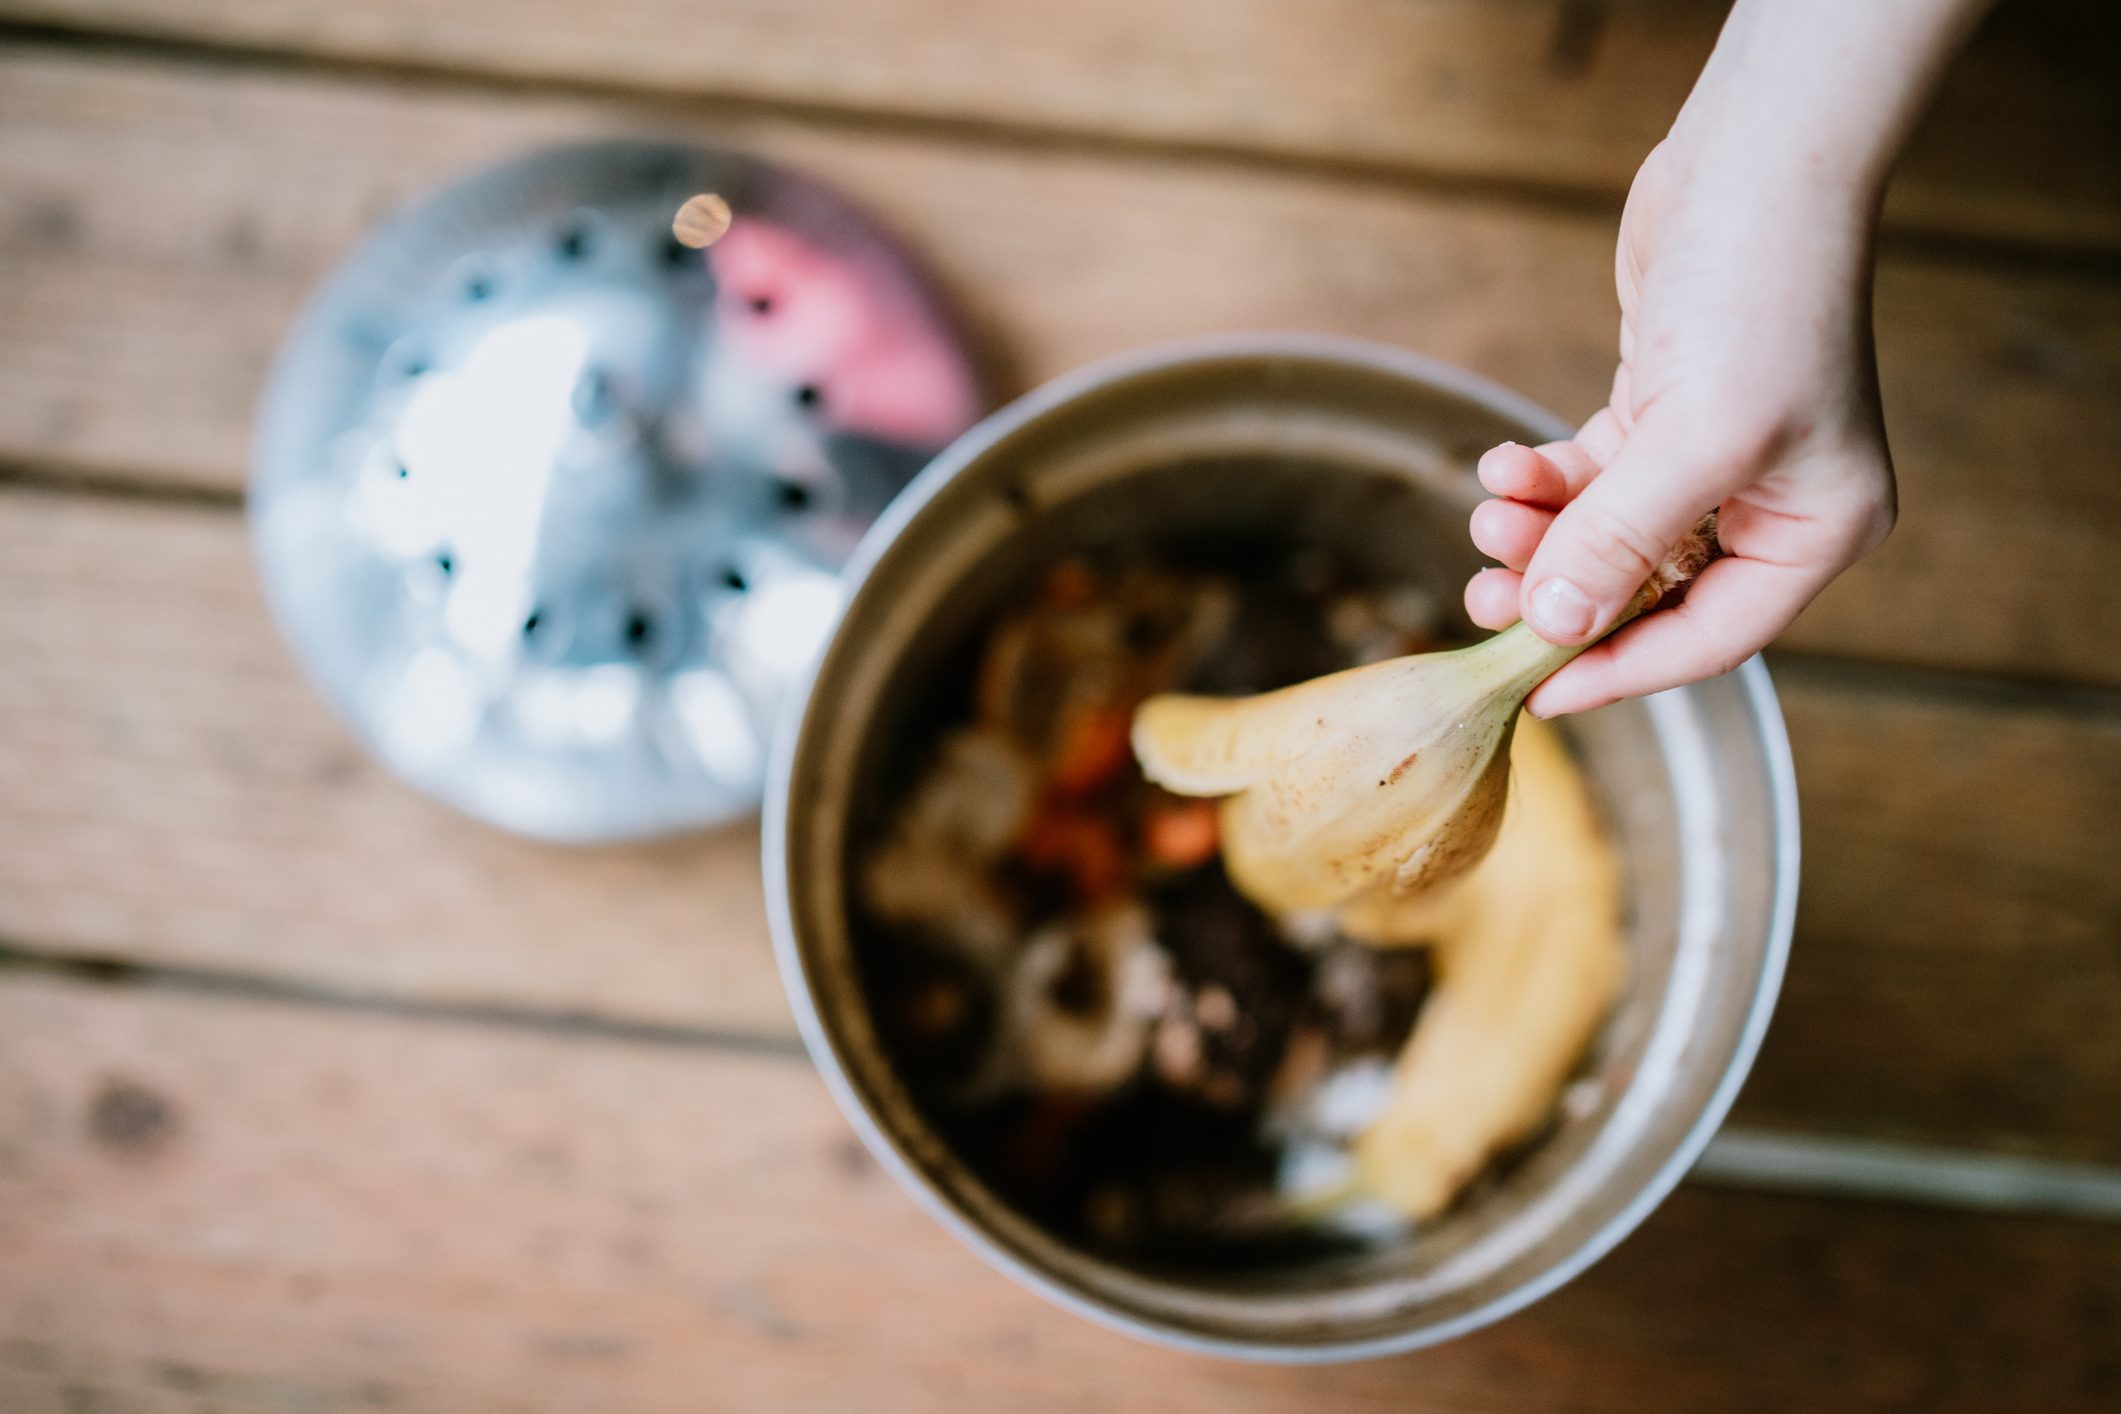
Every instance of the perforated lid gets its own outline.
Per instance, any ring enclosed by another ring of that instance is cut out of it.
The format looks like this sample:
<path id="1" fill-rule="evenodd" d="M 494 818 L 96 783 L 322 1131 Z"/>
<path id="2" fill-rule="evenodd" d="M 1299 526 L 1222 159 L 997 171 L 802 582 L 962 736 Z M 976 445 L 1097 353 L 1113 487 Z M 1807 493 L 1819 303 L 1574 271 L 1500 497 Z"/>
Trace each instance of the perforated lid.
<path id="1" fill-rule="evenodd" d="M 959 333 L 903 252 L 833 192 L 784 170 L 732 155 L 622 141 L 545 151 L 471 176 L 390 219 L 321 290 L 283 348 L 261 411 L 250 492 L 255 542 L 268 597 L 301 662 L 329 701 L 388 764 L 422 788 L 496 825 L 554 840 L 600 841 L 696 827 L 749 811 L 760 794 L 766 735 L 783 693 L 821 643 L 839 607 L 838 571 L 861 533 L 912 473 L 976 419 L 982 395 Z M 697 191 L 725 196 L 736 223 L 710 251 L 690 250 L 671 237 L 671 215 Z"/>

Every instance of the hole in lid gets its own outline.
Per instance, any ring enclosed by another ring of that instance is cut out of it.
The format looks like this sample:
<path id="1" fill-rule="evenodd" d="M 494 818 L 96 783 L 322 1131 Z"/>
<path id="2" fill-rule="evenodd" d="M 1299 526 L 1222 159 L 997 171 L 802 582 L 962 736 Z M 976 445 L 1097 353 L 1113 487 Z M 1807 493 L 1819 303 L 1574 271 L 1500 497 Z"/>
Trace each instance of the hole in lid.
<path id="1" fill-rule="evenodd" d="M 739 568 L 733 566 L 723 569 L 721 577 L 722 584 L 733 592 L 744 593 L 749 589 L 748 579 Z"/>
<path id="2" fill-rule="evenodd" d="M 455 563 L 453 553 L 447 549 L 436 554 L 434 562 L 436 567 L 445 577 L 453 574 Z"/>
<path id="3" fill-rule="evenodd" d="M 542 611 L 534 608 L 526 617 L 522 626 L 522 632 L 528 638 L 536 635 L 543 621 Z"/>
<path id="4" fill-rule="evenodd" d="M 563 229 L 555 244 L 556 253 L 564 260 L 575 261 L 583 259 L 589 252 L 593 243 L 587 224 L 578 221 Z"/>
<path id="5" fill-rule="evenodd" d="M 482 276 L 474 276 L 466 282 L 463 292 L 466 299 L 472 302 L 481 302 L 489 298 L 494 293 L 494 283 L 490 277 Z"/>
<path id="6" fill-rule="evenodd" d="M 753 297 L 748 301 L 750 310 L 754 315 L 763 316 L 770 314 L 774 307 L 774 300 L 768 295 L 758 295 Z"/>
<path id="7" fill-rule="evenodd" d="M 822 392 L 816 384 L 804 383 L 794 390 L 794 400 L 800 406 L 813 409 L 819 406 L 822 400 Z"/>
<path id="8" fill-rule="evenodd" d="M 407 334 L 392 339 L 382 352 L 376 365 L 378 380 L 416 379 L 430 370 L 429 355 L 417 336 Z"/>
<path id="9" fill-rule="evenodd" d="M 403 461 L 396 463 L 395 470 L 395 476 L 401 480 L 409 478 L 410 473 L 409 468 Z"/>
<path id="10" fill-rule="evenodd" d="M 616 396 L 609 377 L 601 368 L 591 368 L 584 371 L 576 383 L 572 400 L 575 414 L 584 421 L 593 424 L 603 421 L 610 417 L 616 406 Z"/>
<path id="11" fill-rule="evenodd" d="M 801 511 L 809 508 L 813 501 L 813 493 L 809 487 L 800 482 L 787 479 L 778 479 L 775 485 L 777 499 L 783 508 L 790 511 Z"/>
<path id="12" fill-rule="evenodd" d="M 651 637 L 653 630 L 653 619 L 646 611 L 638 608 L 630 612 L 625 623 L 624 634 L 628 644 L 636 646 L 643 644 Z"/>

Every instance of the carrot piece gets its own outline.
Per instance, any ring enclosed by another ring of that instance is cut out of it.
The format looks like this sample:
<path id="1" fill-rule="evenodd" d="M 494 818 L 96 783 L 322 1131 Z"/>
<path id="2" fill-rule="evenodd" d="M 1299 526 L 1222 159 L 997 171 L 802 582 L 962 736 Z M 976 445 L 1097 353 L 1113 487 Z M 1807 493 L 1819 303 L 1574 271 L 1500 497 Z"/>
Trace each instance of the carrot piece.
<path id="1" fill-rule="evenodd" d="M 1128 860 L 1117 831 L 1109 821 L 1088 816 L 1086 827 L 1081 833 L 1071 862 L 1070 877 L 1076 895 L 1086 906 L 1110 902 L 1124 891 L 1128 880 Z"/>
<path id="2" fill-rule="evenodd" d="M 1017 841 L 1014 851 L 1018 858 L 1034 869 L 1056 873 L 1069 857 L 1075 812 L 1056 807 L 1049 797 L 1034 810 Z"/>
<path id="3" fill-rule="evenodd" d="M 1094 904 L 1111 900 L 1124 890 L 1128 876 L 1127 858 L 1114 823 L 1082 807 L 1051 797 L 1034 813 L 1016 847 L 1017 857 L 1036 871 L 1063 876 L 1081 903 Z"/>
<path id="4" fill-rule="evenodd" d="M 1116 778 L 1131 758 L 1132 711 L 1122 704 L 1089 705 L 1072 712 L 1060 727 L 1058 746 L 1047 773 L 1048 782 L 1066 794 L 1088 794 Z"/>
<path id="5" fill-rule="evenodd" d="M 1192 869 L 1213 859 L 1219 847 L 1219 821 L 1216 800 L 1201 798 L 1176 798 L 1160 802 L 1148 811 L 1143 822 L 1143 844 L 1150 858 L 1159 864 L 1174 869 Z"/>

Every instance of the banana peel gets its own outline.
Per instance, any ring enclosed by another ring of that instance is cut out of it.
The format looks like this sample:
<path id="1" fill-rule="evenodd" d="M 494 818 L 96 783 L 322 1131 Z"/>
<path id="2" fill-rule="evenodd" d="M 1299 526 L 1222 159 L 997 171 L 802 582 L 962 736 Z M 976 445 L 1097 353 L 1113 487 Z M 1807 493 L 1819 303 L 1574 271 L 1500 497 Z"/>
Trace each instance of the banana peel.
<path id="1" fill-rule="evenodd" d="M 1508 809 L 1486 857 L 1455 883 L 1415 895 L 1375 886 L 1336 915 L 1342 932 L 1376 945 L 1432 945 L 1438 979 L 1395 1070 L 1388 1106 L 1355 1146 L 1356 1186 L 1416 1219 L 1441 1212 L 1497 1153 L 1531 1136 L 1546 1118 L 1618 992 L 1624 971 L 1619 864 L 1599 825 L 1584 779 L 1553 728 L 1528 717 L 1517 728 L 1509 755 L 1514 777 Z"/>
<path id="2" fill-rule="evenodd" d="M 1549 645 L 1521 624 L 1469 648 L 1404 657 L 1340 672 L 1273 692 L 1231 700 L 1168 693 L 1149 699 L 1136 714 L 1131 739 L 1148 779 L 1180 795 L 1218 796 L 1225 865 L 1235 886 L 1271 914 L 1332 909 L 1380 885 L 1407 894 L 1438 885 L 1474 866 L 1488 850 L 1505 811 L 1510 740 L 1524 695 L 1581 648 Z"/>

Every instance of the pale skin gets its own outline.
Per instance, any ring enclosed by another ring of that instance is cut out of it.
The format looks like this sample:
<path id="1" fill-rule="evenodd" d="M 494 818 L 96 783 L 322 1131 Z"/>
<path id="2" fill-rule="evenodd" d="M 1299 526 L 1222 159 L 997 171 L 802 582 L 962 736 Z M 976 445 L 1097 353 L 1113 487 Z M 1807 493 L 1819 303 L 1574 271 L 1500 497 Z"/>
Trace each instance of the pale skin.
<path id="1" fill-rule="evenodd" d="M 1894 479 L 1880 409 L 1871 338 L 1871 279 L 1878 214 L 1891 166 L 1945 66 L 1992 0 L 1737 0 L 1715 50 L 1668 136 L 1643 163 L 1625 203 L 1615 267 L 1623 323 L 1611 399 L 1569 440 L 1534 448 L 1505 443 L 1481 458 L 1479 479 L 1492 496 L 1471 515 L 1474 544 L 1499 564 L 1469 581 L 1465 604 L 1476 624 L 1499 629 L 1520 618 L 1554 644 L 1580 644 L 1605 631 L 1674 542 L 1714 508 L 1725 555 L 1699 576 L 1681 603 L 1640 617 L 1557 672 L 1527 702 L 1535 716 L 1555 717 L 1727 672 L 1776 637 L 1829 582 L 1885 538 L 1896 516 Z"/>

